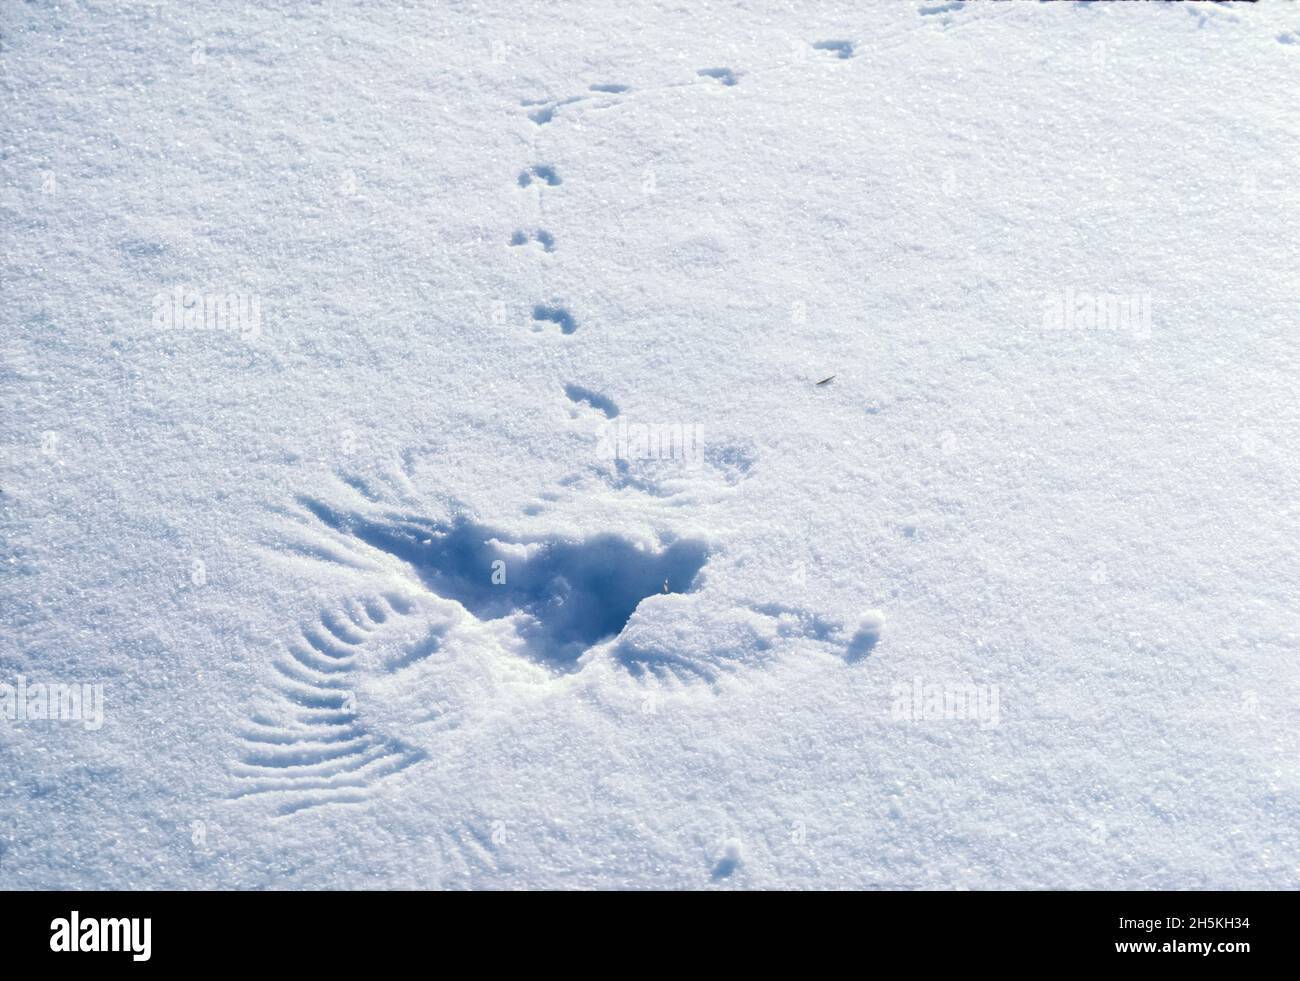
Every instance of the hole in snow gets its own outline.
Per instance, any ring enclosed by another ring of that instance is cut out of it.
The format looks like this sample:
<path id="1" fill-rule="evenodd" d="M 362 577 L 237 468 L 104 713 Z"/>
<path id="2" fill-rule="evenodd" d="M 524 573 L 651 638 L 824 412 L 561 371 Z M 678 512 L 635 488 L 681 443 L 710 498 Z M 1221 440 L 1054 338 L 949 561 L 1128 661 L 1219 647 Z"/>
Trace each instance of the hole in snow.
<path id="1" fill-rule="evenodd" d="M 460 518 L 448 525 L 415 518 L 373 519 L 336 512 L 313 500 L 302 502 L 324 522 L 408 563 L 428 589 L 440 596 L 457 601 L 479 620 L 494 620 L 523 613 L 517 627 L 532 656 L 556 666 L 569 666 L 591 645 L 619 634 L 642 600 L 658 594 L 690 592 L 708 557 L 708 548 L 700 541 L 679 540 L 656 550 L 615 534 L 603 533 L 579 540 L 512 535 Z"/>

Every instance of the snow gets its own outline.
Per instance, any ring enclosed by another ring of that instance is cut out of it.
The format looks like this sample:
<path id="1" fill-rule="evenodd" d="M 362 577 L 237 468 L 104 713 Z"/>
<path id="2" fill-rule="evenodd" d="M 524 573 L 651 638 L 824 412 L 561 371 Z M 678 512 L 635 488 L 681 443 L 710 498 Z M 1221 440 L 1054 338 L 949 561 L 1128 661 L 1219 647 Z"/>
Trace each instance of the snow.
<path id="1" fill-rule="evenodd" d="M 0 884 L 7 888 L 656 888 L 1296 888 L 1300 881 L 1297 499 L 1297 18 L 1292 4 L 890 3 L 641 7 L 593 2 L 569 5 L 7 5 L 3 17 L 3 330 L 0 334 L 0 684 L 103 685 L 103 723 L 0 718 Z"/>

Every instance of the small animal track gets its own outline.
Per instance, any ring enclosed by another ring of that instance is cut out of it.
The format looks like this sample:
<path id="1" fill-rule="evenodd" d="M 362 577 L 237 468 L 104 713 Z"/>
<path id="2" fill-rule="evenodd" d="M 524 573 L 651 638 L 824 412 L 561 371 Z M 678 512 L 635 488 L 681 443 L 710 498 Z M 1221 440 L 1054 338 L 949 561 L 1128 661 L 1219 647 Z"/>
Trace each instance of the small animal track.
<path id="1" fill-rule="evenodd" d="M 854 43 L 847 40 L 824 40 L 815 42 L 811 46 L 816 50 L 826 51 L 841 59 L 848 59 L 854 56 Z"/>
<path id="2" fill-rule="evenodd" d="M 1208 27 L 1220 27 L 1238 23 L 1239 18 L 1224 5 L 1208 6 L 1198 4 L 1184 6 L 1183 9 L 1197 20 L 1198 30 Z"/>
<path id="3" fill-rule="evenodd" d="M 607 419 L 616 418 L 619 414 L 619 409 L 612 399 L 590 389 L 571 383 L 565 385 L 565 394 L 572 402 L 587 404 L 592 408 L 603 413 Z"/>
<path id="4" fill-rule="evenodd" d="M 730 68 L 724 67 L 698 69 L 697 75 L 714 79 L 726 86 L 734 86 L 738 84 L 739 80 L 739 73 Z"/>
<path id="5" fill-rule="evenodd" d="M 569 335 L 577 332 L 577 323 L 571 312 L 562 306 L 540 303 L 532 308 L 533 331 L 542 331 L 548 323 L 559 327 L 562 334 Z M 555 187 L 562 183 L 560 176 L 552 164 L 536 163 L 522 170 L 516 180 L 520 188 L 527 188 L 536 182 L 548 187 Z M 551 232 L 543 228 L 538 228 L 531 235 L 522 229 L 516 229 L 510 240 L 511 247 L 523 247 L 533 242 L 546 254 L 554 253 L 557 241 Z M 539 124 L 549 122 L 557 107 L 582 100 L 580 96 L 543 104 L 529 113 L 530 118 Z M 535 203 L 540 217 L 542 201 L 539 195 Z M 527 107 L 535 104 L 525 99 L 523 105 Z"/>
<path id="6" fill-rule="evenodd" d="M 926 3 L 921 5 L 918 9 L 920 16 L 934 16 L 957 12 L 964 9 L 964 0 L 948 0 L 948 2 Z"/>
<path id="7" fill-rule="evenodd" d="M 559 109 L 565 106 L 581 100 L 582 96 L 573 96 L 567 98 L 551 101 L 524 100 L 521 105 L 529 110 L 527 114 L 531 121 L 540 126 L 551 122 Z"/>
<path id="8" fill-rule="evenodd" d="M 576 321 L 570 312 L 562 307 L 539 304 L 533 307 L 532 318 L 536 325 L 534 329 L 540 330 L 545 323 L 552 323 L 558 326 L 563 334 L 574 334 L 577 329 Z"/>
<path id="9" fill-rule="evenodd" d="M 549 186 L 557 186 L 563 182 L 554 168 L 548 165 L 535 165 L 520 172 L 517 182 L 520 187 L 528 187 L 536 180 L 540 181 Z"/>
<path id="10" fill-rule="evenodd" d="M 555 240 L 552 234 L 542 229 L 538 229 L 532 235 L 522 230 L 516 230 L 511 237 L 509 244 L 513 247 L 527 246 L 532 240 L 545 252 L 550 253 L 555 250 Z"/>
<path id="11" fill-rule="evenodd" d="M 612 83 L 599 83 L 589 86 L 589 90 L 596 93 L 613 94 L 621 94 L 630 91 L 630 86 L 622 84 Z"/>

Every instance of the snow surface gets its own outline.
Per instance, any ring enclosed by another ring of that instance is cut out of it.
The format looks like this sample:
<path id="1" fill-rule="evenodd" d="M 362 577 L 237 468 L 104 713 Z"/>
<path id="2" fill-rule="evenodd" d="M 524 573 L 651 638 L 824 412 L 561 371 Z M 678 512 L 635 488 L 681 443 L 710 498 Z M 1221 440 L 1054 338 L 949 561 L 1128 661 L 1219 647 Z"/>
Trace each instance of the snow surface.
<path id="1" fill-rule="evenodd" d="M 0 719 L 0 886 L 13 887 L 1295 888 L 1300 882 L 1297 357 L 1300 11 L 1293 5 L 876 2 L 844 4 L 345 4 L 6 3 L 0 16 L 3 101 L 0 682 L 103 684 L 105 723 Z M 177 288 L 257 299 L 259 330 L 165 328 L 154 303 Z M 1068 292 L 1140 297 L 1151 313 L 1120 329 L 1050 322 L 1046 304 Z M 970 687 L 967 717 L 936 717 L 925 693 Z"/>

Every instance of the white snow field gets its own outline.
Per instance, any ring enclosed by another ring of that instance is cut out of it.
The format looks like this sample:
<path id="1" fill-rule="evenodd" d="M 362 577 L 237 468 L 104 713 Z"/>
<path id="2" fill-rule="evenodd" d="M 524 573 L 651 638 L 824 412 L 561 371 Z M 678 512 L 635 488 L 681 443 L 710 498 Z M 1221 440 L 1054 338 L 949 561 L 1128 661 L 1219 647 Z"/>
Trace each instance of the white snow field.
<path id="1" fill-rule="evenodd" d="M 949 2 L 759 3 L 10 3 L 0 8 L 3 276 L 0 438 L 0 886 L 7 888 L 1294 888 L 1300 885 L 1300 507 L 1300 343 L 1300 10 L 1294 4 Z"/>

